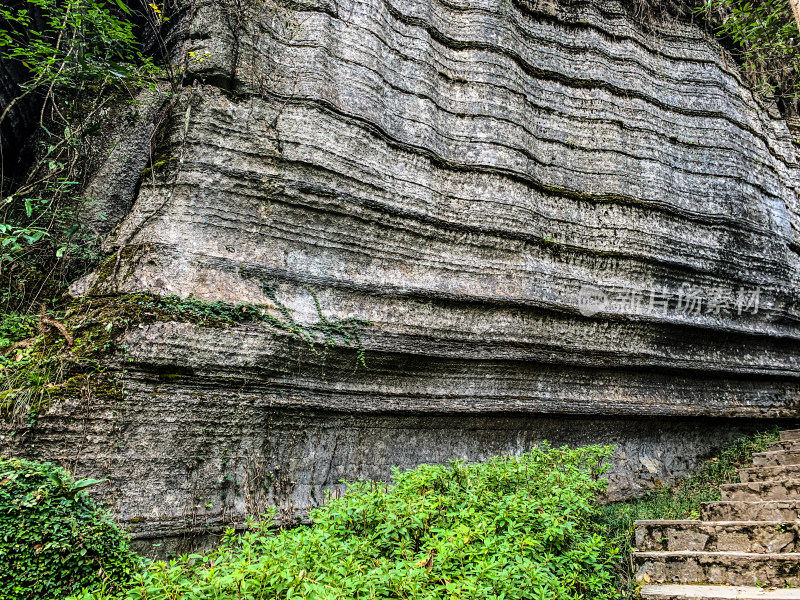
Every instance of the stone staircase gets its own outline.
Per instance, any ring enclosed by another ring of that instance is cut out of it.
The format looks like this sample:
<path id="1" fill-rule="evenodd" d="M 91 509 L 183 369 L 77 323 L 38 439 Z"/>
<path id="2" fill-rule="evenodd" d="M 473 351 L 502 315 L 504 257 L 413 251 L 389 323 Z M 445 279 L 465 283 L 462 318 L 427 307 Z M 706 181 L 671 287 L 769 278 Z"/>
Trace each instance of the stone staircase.
<path id="1" fill-rule="evenodd" d="M 765 452 L 755 454 L 752 468 L 740 470 L 740 483 L 721 486 L 722 501 L 703 504 L 702 520 L 668 521 L 636 521 L 634 562 L 637 582 L 644 583 L 640 593 L 643 600 L 729 600 L 800 600 L 800 430 L 782 431 L 780 441 L 771 443 Z"/>

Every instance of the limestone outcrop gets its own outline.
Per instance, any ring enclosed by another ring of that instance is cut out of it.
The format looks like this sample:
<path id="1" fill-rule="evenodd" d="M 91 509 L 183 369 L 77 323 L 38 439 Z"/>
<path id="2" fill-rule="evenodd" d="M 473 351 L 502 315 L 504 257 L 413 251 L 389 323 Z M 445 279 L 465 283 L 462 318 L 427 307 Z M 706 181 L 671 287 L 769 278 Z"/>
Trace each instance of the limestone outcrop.
<path id="1" fill-rule="evenodd" d="M 800 330 L 798 326 L 798 177 L 796 153 L 784 120 L 744 85 L 719 45 L 695 24 L 674 21 L 641 27 L 626 4 L 614 1 L 394 0 L 316 0 L 290 9 L 225 1 L 197 6 L 187 32 L 187 74 L 133 205 L 109 240 L 110 260 L 73 289 L 88 299 L 144 292 L 258 306 L 270 318 L 229 328 L 168 320 L 128 324 L 108 368 L 122 383 L 120 394 L 86 391 L 56 402 L 23 437 L 6 432 L 3 451 L 43 456 L 112 479 L 104 493 L 120 517 L 141 539 L 206 532 L 277 504 L 286 518 L 320 502 L 343 479 L 386 476 L 390 467 L 521 452 L 539 441 L 618 444 L 609 495 L 621 499 L 683 475 L 704 456 L 743 432 L 800 415 Z"/>

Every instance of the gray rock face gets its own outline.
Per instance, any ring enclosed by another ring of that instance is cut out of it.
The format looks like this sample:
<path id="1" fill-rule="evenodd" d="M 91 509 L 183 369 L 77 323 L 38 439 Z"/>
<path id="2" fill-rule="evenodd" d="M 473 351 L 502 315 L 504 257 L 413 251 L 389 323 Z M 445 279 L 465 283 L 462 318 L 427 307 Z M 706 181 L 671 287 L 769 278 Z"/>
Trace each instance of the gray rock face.
<path id="1" fill-rule="evenodd" d="M 272 6 L 251 14 L 217 2 L 198 8 L 188 34 L 190 81 L 175 107 L 154 177 L 143 178 L 137 199 L 116 233 L 120 265 L 85 282 L 91 296 L 142 291 L 265 305 L 274 316 L 321 328 L 337 320 L 359 319 L 357 342 L 333 335 L 325 352 L 278 328 L 252 324 L 225 330 L 162 322 L 130 329 L 116 370 L 127 367 L 123 400 L 55 404 L 31 437 L 42 455 L 112 475 L 111 498 L 119 516 L 142 537 L 204 531 L 277 503 L 285 517 L 316 503 L 341 479 L 387 476 L 390 467 L 521 452 L 545 438 L 555 443 L 617 443 L 611 478 L 611 498 L 629 497 L 685 473 L 707 453 L 771 420 L 799 417 L 798 234 L 797 160 L 785 123 L 746 89 L 716 43 L 691 24 L 665 23 L 661 31 L 643 30 L 617 1 L 567 2 L 320 0 L 288 14 Z M 366 369 L 355 352 L 361 344 L 366 352 Z"/>
<path id="2" fill-rule="evenodd" d="M 116 106 L 107 122 L 113 125 L 115 131 L 109 133 L 110 140 L 104 157 L 85 189 L 83 194 L 87 201 L 81 217 L 82 224 L 97 235 L 108 234 L 130 211 L 145 169 L 152 160 L 151 149 L 153 138 L 167 107 L 165 93 L 168 87 L 163 84 L 159 90 L 144 89 L 139 94 L 133 107 Z"/>

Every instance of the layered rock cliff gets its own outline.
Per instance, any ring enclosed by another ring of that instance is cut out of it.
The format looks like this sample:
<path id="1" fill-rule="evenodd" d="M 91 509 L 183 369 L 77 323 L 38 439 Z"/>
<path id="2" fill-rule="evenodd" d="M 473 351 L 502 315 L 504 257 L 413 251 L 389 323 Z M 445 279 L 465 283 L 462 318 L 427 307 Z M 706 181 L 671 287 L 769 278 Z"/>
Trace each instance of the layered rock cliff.
<path id="1" fill-rule="evenodd" d="M 113 234 L 107 263 L 72 289 L 86 301 L 144 292 L 242 304 L 269 317 L 226 328 L 159 317 L 141 322 L 120 314 L 119 352 L 107 359 L 108 372 L 122 383 L 111 392 L 95 383 L 57 401 L 24 436 L 5 434 L 3 452 L 39 455 L 112 479 L 104 492 L 121 520 L 142 539 L 202 533 L 278 504 L 286 518 L 320 502 L 343 479 L 386 476 L 390 467 L 521 452 L 539 441 L 618 444 L 610 495 L 623 498 L 670 481 L 731 438 L 775 420 L 800 417 L 800 330 L 798 326 L 798 175 L 795 149 L 783 119 L 748 90 L 718 44 L 697 26 L 672 20 L 642 28 L 626 4 L 612 1 L 399 0 L 315 0 L 300 7 L 227 2 L 199 5 L 190 17 L 186 46 L 188 72 L 132 206 Z"/>

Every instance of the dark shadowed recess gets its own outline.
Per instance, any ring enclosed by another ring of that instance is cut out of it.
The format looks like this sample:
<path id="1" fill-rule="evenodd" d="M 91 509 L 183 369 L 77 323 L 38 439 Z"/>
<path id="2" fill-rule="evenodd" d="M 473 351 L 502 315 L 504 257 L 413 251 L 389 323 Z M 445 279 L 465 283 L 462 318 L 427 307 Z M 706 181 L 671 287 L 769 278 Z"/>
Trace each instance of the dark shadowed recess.
<path id="1" fill-rule="evenodd" d="M 34 93 L 15 103 L 0 124 L 0 147 L 2 162 L 2 174 L 8 185 L 3 185 L 3 189 L 12 189 L 24 177 L 32 163 L 36 149 L 37 132 L 46 117 L 42 109 L 43 95 Z M 128 0 L 125 4 L 130 8 L 130 15 L 126 15 L 114 2 L 108 3 L 108 8 L 118 16 L 134 22 L 136 35 L 144 54 L 153 57 L 159 65 L 176 60 L 183 37 L 185 23 L 183 17 L 190 9 L 191 2 L 179 0 L 168 0 L 164 2 L 163 13 L 167 19 L 160 32 L 156 33 L 146 15 L 150 10 L 148 0 Z M 0 63 L 0 114 L 24 91 L 22 87 L 29 79 L 28 71 L 20 62 L 3 59 Z M 43 31 L 47 27 L 43 20 L 41 7 L 24 0 L 4 0 L 3 6 L 13 12 L 24 7 L 34 20 L 28 31 L 17 31 L 17 38 L 23 45 L 30 37 L 30 30 Z M 0 21 L 0 28 L 9 29 L 8 22 Z"/>

